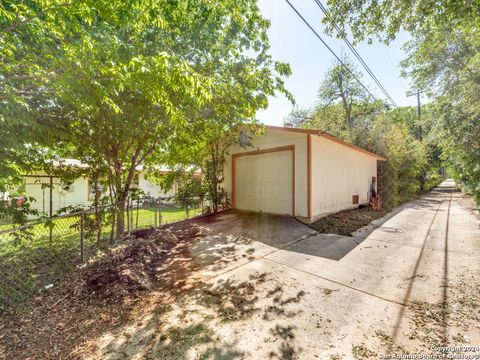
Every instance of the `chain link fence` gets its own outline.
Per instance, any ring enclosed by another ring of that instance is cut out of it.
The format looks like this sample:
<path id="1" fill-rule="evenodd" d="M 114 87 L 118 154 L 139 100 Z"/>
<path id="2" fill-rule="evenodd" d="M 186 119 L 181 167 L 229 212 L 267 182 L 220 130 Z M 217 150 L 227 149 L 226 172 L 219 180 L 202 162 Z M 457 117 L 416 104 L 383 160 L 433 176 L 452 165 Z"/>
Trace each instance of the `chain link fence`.
<path id="1" fill-rule="evenodd" d="M 23 302 L 37 292 L 55 285 L 65 273 L 81 266 L 90 258 L 116 244 L 116 218 L 118 214 L 116 204 L 108 204 L 97 207 L 97 212 L 93 207 L 64 214 L 60 214 L 34 221 L 19 227 L 14 227 L 10 224 L 0 224 L 0 311 L 13 307 Z M 128 201 L 124 210 L 125 232 L 152 227 L 157 227 L 171 223 L 185 220 L 204 212 L 204 202 L 199 199 L 191 199 L 188 206 L 181 206 L 175 197 L 169 198 L 140 198 Z"/>

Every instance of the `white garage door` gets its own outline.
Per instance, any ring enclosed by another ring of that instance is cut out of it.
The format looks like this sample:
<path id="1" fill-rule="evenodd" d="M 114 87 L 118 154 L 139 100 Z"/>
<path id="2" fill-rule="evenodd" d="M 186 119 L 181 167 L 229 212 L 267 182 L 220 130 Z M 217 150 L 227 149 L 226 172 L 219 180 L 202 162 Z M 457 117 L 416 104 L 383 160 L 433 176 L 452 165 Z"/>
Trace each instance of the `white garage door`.
<path id="1" fill-rule="evenodd" d="M 256 211 L 279 214 L 292 214 L 293 202 L 293 150 L 287 150 L 255 155 L 241 156 L 235 158 L 235 208 L 243 210 Z"/>

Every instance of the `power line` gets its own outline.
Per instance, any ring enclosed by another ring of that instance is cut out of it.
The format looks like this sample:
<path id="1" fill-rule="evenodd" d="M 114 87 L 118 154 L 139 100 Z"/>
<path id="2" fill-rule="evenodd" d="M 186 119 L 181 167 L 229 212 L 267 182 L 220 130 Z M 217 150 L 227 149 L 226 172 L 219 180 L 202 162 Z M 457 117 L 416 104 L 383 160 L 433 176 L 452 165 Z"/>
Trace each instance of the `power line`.
<path id="1" fill-rule="evenodd" d="M 340 36 L 358 60 L 383 93 L 390 102 L 396 107 L 398 106 L 388 92 L 381 83 L 370 68 L 363 59 L 356 49 L 351 43 L 348 39 L 344 31 L 340 29 L 331 16 L 326 8 L 321 2 L 320 0 L 314 0 L 317 5 L 327 17 L 333 25 L 336 30 Z"/>
<path id="2" fill-rule="evenodd" d="M 315 0 L 315 1 L 322 11 L 330 20 L 339 34 L 347 45 L 354 55 L 360 62 L 367 72 L 375 82 L 390 102 L 396 107 L 399 107 L 395 102 L 391 96 L 378 79 L 370 68 L 363 59 L 356 49 L 351 43 L 348 39 L 344 31 L 341 30 L 333 20 L 328 11 L 319 0 Z"/>
<path id="3" fill-rule="evenodd" d="M 291 3 L 289 0 L 285 0 L 288 4 L 294 11 L 302 20 L 316 36 L 325 46 L 344 67 L 349 73 L 363 88 L 376 102 L 376 98 L 370 91 L 358 78 L 348 67 L 338 56 L 322 38 L 316 31 L 306 20 L 299 12 Z"/>
<path id="4" fill-rule="evenodd" d="M 356 58 L 360 61 L 361 64 L 387 98 L 394 106 L 398 107 L 396 103 L 395 103 L 393 99 L 380 82 L 355 48 L 350 42 L 347 37 L 344 31 L 341 30 L 338 26 L 333 20 L 328 11 L 323 5 L 320 0 L 314 0 L 319 7 L 322 11 L 330 20 L 333 24 L 338 33 L 352 52 Z"/>

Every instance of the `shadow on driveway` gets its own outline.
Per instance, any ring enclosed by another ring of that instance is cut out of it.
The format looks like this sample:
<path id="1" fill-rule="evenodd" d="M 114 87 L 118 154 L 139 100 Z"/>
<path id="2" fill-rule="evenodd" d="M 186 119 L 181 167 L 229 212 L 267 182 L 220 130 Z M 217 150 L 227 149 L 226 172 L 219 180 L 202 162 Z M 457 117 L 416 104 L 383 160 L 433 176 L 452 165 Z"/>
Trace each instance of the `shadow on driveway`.
<path id="1" fill-rule="evenodd" d="M 320 234 L 294 218 L 288 216 L 238 211 L 230 211 L 221 213 L 216 216 L 197 220 L 195 224 L 208 228 L 210 234 L 197 243 L 191 246 L 192 251 L 203 261 L 203 265 L 208 266 L 213 271 L 218 271 L 238 260 L 249 261 L 264 256 L 273 251 L 284 249 L 312 256 L 339 261 L 363 241 L 372 232 L 398 213 L 400 210 L 389 213 L 386 217 L 375 220 L 375 225 L 371 225 L 359 231 L 357 235 L 352 237 L 333 234 Z"/>

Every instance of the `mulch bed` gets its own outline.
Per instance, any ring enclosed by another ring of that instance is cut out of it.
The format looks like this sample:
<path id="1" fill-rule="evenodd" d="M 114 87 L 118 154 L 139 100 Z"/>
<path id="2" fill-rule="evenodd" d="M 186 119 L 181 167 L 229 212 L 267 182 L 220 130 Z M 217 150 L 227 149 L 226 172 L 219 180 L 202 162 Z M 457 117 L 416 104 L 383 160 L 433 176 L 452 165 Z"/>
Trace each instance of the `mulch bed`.
<path id="1" fill-rule="evenodd" d="M 321 233 L 330 233 L 348 236 L 352 236 L 352 233 L 370 223 L 374 220 L 384 216 L 390 211 L 388 210 L 376 211 L 372 211 L 367 207 L 343 211 L 326 216 L 310 224 L 311 228 Z"/>
<path id="2" fill-rule="evenodd" d="M 159 229 L 142 230 L 128 236 L 123 244 L 91 261 L 82 269 L 78 269 L 72 272 L 53 288 L 42 292 L 23 306 L 22 310 L 1 314 L 0 319 L 0 358 L 15 359 L 39 359 L 80 358 L 89 351 L 90 342 L 101 334 L 125 323 L 147 309 L 160 309 L 175 300 L 178 295 L 191 289 L 198 280 L 192 277 L 196 266 L 189 252 L 188 245 L 196 239 L 203 236 L 203 229 L 191 222 L 183 222 Z"/>

